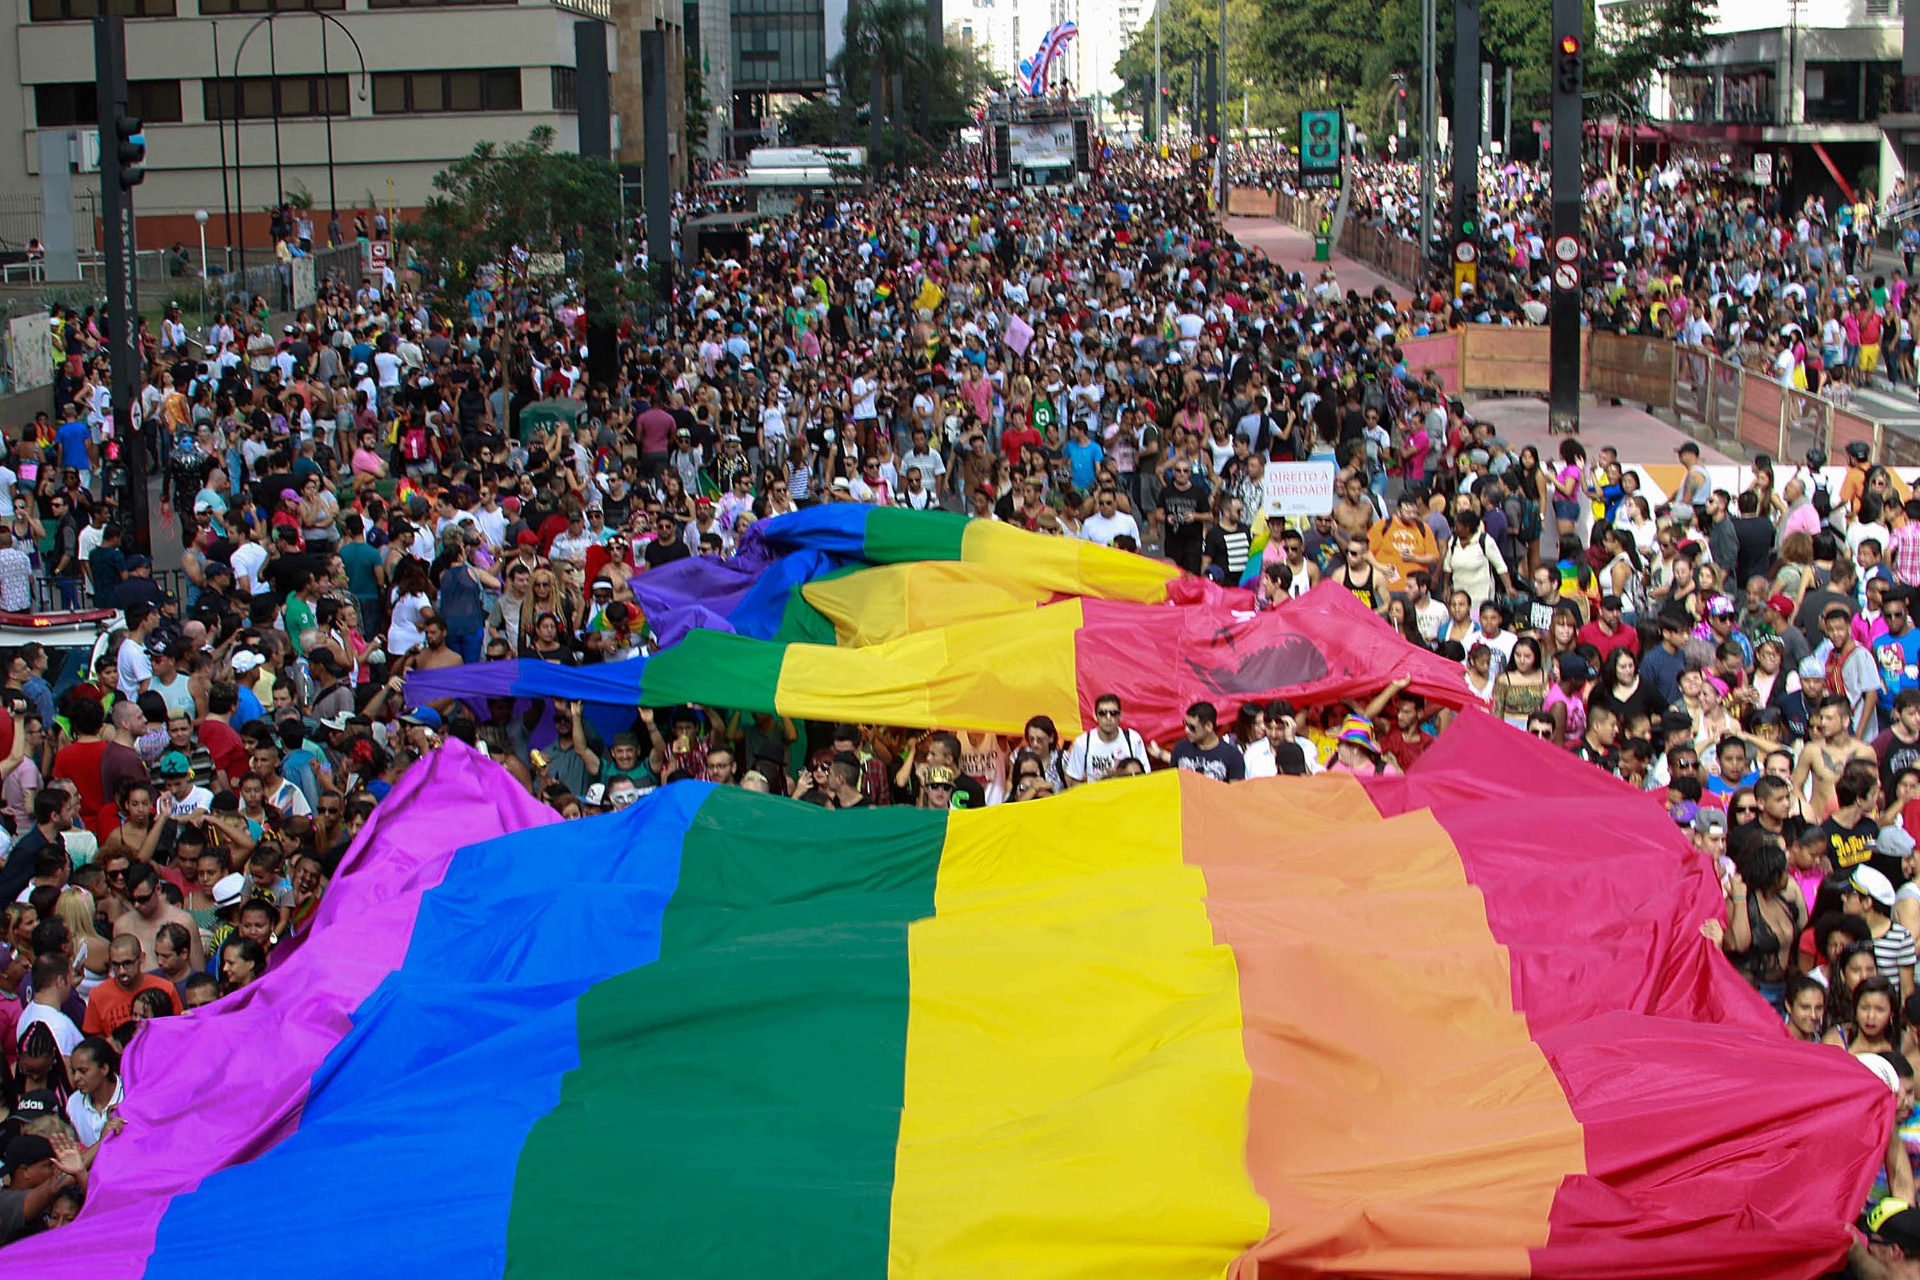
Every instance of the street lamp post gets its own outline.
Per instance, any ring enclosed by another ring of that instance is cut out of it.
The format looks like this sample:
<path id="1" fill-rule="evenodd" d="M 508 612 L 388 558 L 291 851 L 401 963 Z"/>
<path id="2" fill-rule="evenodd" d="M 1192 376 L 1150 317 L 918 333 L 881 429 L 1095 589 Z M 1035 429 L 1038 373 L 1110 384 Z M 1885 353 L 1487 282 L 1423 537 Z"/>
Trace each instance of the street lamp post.
<path id="1" fill-rule="evenodd" d="M 208 264 L 206 241 L 206 229 L 210 214 L 204 209 L 196 209 L 194 216 L 198 227 L 200 247 L 200 274 L 201 278 L 200 301 L 200 322 L 203 338 L 206 331 L 207 322 Z"/>
<path id="2" fill-rule="evenodd" d="M 245 210 L 242 183 L 241 137 L 244 114 L 241 110 L 239 68 L 246 45 L 263 24 L 268 26 L 275 151 L 276 180 L 280 182 L 280 197 L 285 198 L 281 169 L 279 99 L 277 76 L 277 58 L 271 25 L 277 18 L 300 11 L 271 11 L 256 20 L 241 37 L 225 81 L 230 90 L 234 122 L 234 205 L 239 207 L 240 266 L 244 269 Z M 336 161 L 332 125 L 329 52 L 326 35 L 327 27 L 339 29 L 354 49 L 360 72 L 359 101 L 368 100 L 370 78 L 364 54 L 351 30 L 332 14 L 316 9 L 307 11 L 324 23 L 321 43 L 323 71 L 321 108 L 326 128 L 330 214 L 337 215 Z M 215 23 L 215 77 L 220 81 L 217 30 Z M 224 183 L 224 118 L 226 114 L 223 103 L 220 111 Z"/>

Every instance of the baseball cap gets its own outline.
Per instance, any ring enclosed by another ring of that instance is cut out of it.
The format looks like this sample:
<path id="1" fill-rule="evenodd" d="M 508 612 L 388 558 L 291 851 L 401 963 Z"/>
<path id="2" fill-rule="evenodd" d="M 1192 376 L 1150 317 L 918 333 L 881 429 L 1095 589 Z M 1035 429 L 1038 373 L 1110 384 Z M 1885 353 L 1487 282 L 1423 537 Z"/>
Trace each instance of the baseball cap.
<path id="1" fill-rule="evenodd" d="M 1730 617 L 1734 615 L 1735 609 L 1734 603 L 1730 597 L 1723 595 L 1716 595 L 1709 601 L 1708 611 L 1711 616 L 1722 617 Z"/>
<path id="2" fill-rule="evenodd" d="M 1873 867 L 1864 864 L 1855 867 L 1849 878 L 1849 884 L 1854 891 L 1874 901 L 1883 907 L 1890 908 L 1894 905 L 1896 898 L 1894 887 L 1886 875 Z"/>
<path id="3" fill-rule="evenodd" d="M 1875 840 L 1874 848 L 1875 854 L 1896 859 L 1902 859 L 1913 854 L 1917 847 L 1915 839 L 1902 827 L 1895 825 L 1882 828 Z"/>
<path id="4" fill-rule="evenodd" d="M 61 1102 L 57 1094 L 52 1089 L 39 1089 L 24 1093 L 13 1109 L 14 1116 L 19 1118 L 23 1123 L 42 1115 L 60 1115 L 63 1110 Z"/>
<path id="5" fill-rule="evenodd" d="M 352 719 L 352 713 L 344 711 L 334 716 L 325 718 L 320 721 L 322 727 L 335 731 L 345 731 L 349 726 Z"/>
<path id="6" fill-rule="evenodd" d="M 444 725 L 440 714 L 431 708 L 422 706 L 411 709 L 400 717 L 402 723 L 438 730 Z"/>
<path id="7" fill-rule="evenodd" d="M 930 766 L 923 777 L 923 784 L 931 786 L 952 786 L 955 780 L 955 772 L 950 766 Z"/>
<path id="8" fill-rule="evenodd" d="M 169 751 L 162 754 L 156 763 L 155 770 L 161 778 L 171 778 L 188 777 L 192 775 L 191 761 L 184 753 L 177 751 Z"/>
<path id="9" fill-rule="evenodd" d="M 1904 1201 L 1887 1197 L 1869 1208 L 1860 1221 L 1861 1228 L 1877 1239 L 1897 1247 L 1909 1258 L 1920 1257 L 1920 1210 L 1911 1207 Z"/>
<path id="10" fill-rule="evenodd" d="M 10 1175 L 23 1167 L 54 1159 L 54 1151 L 48 1139 L 39 1135 L 23 1134 L 11 1139 L 6 1145 L 4 1158 L 0 1158 L 0 1176 Z"/>
<path id="11" fill-rule="evenodd" d="M 203 573 L 205 577 L 224 576 L 233 577 L 233 569 L 225 562 L 211 561 L 204 566 Z"/>
<path id="12" fill-rule="evenodd" d="M 1825 679 L 1825 663 L 1817 657 L 1810 655 L 1799 663 L 1798 673 L 1802 679 Z"/>
<path id="13" fill-rule="evenodd" d="M 1699 806 L 1691 826 L 1697 834 L 1708 834 L 1725 831 L 1727 824 L 1726 816 L 1723 811 L 1711 807 Z"/>
<path id="14" fill-rule="evenodd" d="M 231 662 L 233 668 L 236 673 L 243 674 L 257 669 L 265 665 L 267 661 L 265 657 L 251 650 L 240 650 L 233 655 Z"/>
<path id="15" fill-rule="evenodd" d="M 1795 607 L 1790 598 L 1783 594 L 1776 593 L 1768 598 L 1767 605 L 1772 610 L 1790 618 L 1795 613 Z"/>
<path id="16" fill-rule="evenodd" d="M 137 554 L 126 558 L 124 567 L 129 571 L 141 568 L 150 567 L 153 562 L 149 556 Z"/>

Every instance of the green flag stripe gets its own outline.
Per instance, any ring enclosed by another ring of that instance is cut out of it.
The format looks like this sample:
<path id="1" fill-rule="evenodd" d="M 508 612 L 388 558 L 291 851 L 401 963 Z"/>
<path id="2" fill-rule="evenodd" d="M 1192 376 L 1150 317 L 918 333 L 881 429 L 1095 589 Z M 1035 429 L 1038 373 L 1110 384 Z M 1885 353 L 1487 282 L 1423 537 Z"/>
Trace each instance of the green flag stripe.
<path id="1" fill-rule="evenodd" d="M 865 558 L 875 564 L 887 564 L 926 561 L 956 561 L 962 558 L 962 545 L 968 518 L 958 513 L 924 512 L 894 508 L 876 508 L 868 514 L 864 540 Z"/>
<path id="2" fill-rule="evenodd" d="M 686 836 L 678 886 L 664 914 L 660 959 L 589 989 L 579 1002 L 580 1067 L 565 1077 L 559 1106 L 536 1125 L 520 1160 L 509 1234 L 508 1277 L 641 1274 L 688 1280 L 762 1271 L 790 1280 L 885 1276 L 910 992 L 906 922 L 930 916 L 946 815 L 906 809 L 839 814 L 722 788 L 703 804 Z"/>
<path id="3" fill-rule="evenodd" d="M 774 712 L 784 648 L 728 633 L 694 629 L 681 641 L 648 658 L 641 680 L 641 704 L 647 706 L 665 706 L 686 703 L 716 704 L 739 710 Z"/>

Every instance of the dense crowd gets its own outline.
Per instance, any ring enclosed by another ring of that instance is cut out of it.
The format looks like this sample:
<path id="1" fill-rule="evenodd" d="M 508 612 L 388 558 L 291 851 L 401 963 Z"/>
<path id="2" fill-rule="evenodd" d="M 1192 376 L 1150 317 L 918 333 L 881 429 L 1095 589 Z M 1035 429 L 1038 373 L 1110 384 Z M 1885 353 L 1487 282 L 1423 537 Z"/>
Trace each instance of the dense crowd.
<path id="1" fill-rule="evenodd" d="M 566 817 L 605 811 L 684 778 L 753 788 L 832 808 L 1010 804 L 1165 766 L 1225 778 L 1410 769 L 1450 714 L 1391 683 L 1365 703 L 1192 705 L 1178 743 L 1147 741 L 1108 694 L 1086 733 L 1035 715 L 1021 736 L 793 722 L 718 706 L 646 709 L 606 736 L 577 702 L 406 703 L 407 672 L 514 658 L 582 666 L 653 651 L 654 637 L 633 588 L 640 575 L 685 557 L 727 555 L 755 520 L 827 501 L 944 509 L 1168 559 L 1273 605 L 1331 579 L 1416 645 L 1458 663 L 1463 699 L 1652 794 L 1718 869 L 1727 909 L 1704 928 L 1800 1040 L 1825 1041 L 1884 1069 L 1902 1095 L 1888 1188 L 1909 1198 L 1920 886 L 1914 882 L 1920 767 L 1919 502 L 1862 456 L 1839 486 L 1759 460 L 1747 491 L 1715 490 L 1691 453 L 1677 494 L 1655 495 L 1611 448 L 1512 449 L 1403 358 L 1397 344 L 1436 316 L 1428 305 L 1289 276 L 1223 234 L 1196 194 L 1123 154 L 1086 190 L 1014 197 L 958 173 L 916 175 L 879 203 L 829 200 L 757 225 L 744 244 L 684 264 L 671 339 L 626 327 L 611 383 L 589 376 L 580 303 L 501 279 L 457 297 L 398 281 L 327 281 L 320 302 L 273 331 L 261 309 L 225 308 L 199 342 L 170 314 L 151 342 L 137 413 L 184 547 L 177 593 L 126 540 L 104 482 L 116 456 L 93 318 L 59 316 L 55 408 L 15 430 L 0 484 L 0 610 L 48 601 L 118 610 L 124 624 L 72 670 L 37 643 L 9 651 L 0 670 L 4 936 L 0 1153 L 0 1240 L 72 1218 L 122 1093 L 118 1056 L 146 1019 L 181 1015 L 255 981 L 309 924 L 348 843 L 408 769 L 450 736 L 475 744 Z M 1305 458 L 1339 464 L 1331 511 L 1261 530 L 1267 465 Z M 1665 311 L 1720 277 L 1688 277 Z"/>
<path id="2" fill-rule="evenodd" d="M 1582 303 L 1589 324 L 1600 330 L 1665 338 L 1712 351 L 1804 390 L 1838 392 L 1870 383 L 1915 388 L 1914 343 L 1920 300 L 1909 288 L 1920 243 L 1920 225 L 1888 223 L 1870 191 L 1807 193 L 1797 201 L 1722 164 L 1680 159 L 1650 167 L 1589 170 L 1582 203 Z M 1455 294 L 1450 279 L 1426 296 L 1427 322 L 1438 328 L 1469 324 L 1544 325 L 1551 296 L 1551 194 L 1549 176 L 1542 165 L 1484 160 L 1479 174 L 1482 222 L 1476 237 L 1478 282 Z M 1420 167 L 1411 161 L 1363 160 L 1352 165 L 1351 218 L 1401 239 L 1419 241 Z M 1238 153 L 1235 182 L 1298 194 L 1296 168 L 1285 154 L 1257 144 Z M 1451 235 L 1443 215 L 1434 222 L 1436 242 Z M 1441 173 L 1438 199 L 1444 211 L 1450 185 Z M 1435 262 L 1447 261 L 1447 245 L 1436 249 Z"/>

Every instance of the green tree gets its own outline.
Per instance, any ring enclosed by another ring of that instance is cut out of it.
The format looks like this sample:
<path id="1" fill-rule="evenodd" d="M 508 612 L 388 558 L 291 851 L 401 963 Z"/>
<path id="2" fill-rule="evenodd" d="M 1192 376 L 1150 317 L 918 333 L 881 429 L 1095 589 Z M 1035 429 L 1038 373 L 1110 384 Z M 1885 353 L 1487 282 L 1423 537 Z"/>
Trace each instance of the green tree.
<path id="1" fill-rule="evenodd" d="M 899 132 L 906 133 L 909 156 L 916 164 L 936 156 L 960 129 L 972 123 L 974 108 L 1003 83 L 1001 78 L 972 43 L 948 44 L 926 40 L 927 8 L 920 0 L 856 0 L 846 15 L 844 47 L 831 66 L 841 87 L 840 107 L 814 101 L 799 102 L 783 116 L 784 136 L 795 145 L 848 145 L 866 141 L 867 129 L 854 127 L 854 118 L 871 111 L 872 70 L 877 60 L 881 67 L 884 99 L 880 107 L 883 117 L 892 117 L 891 76 L 898 70 L 904 77 L 910 103 L 924 86 L 931 94 L 930 122 L 923 137 L 911 107 L 883 132 L 883 153 L 892 156 Z"/>
<path id="2" fill-rule="evenodd" d="M 1636 108 L 1644 109 L 1648 89 L 1654 76 L 1700 61 L 1721 43 L 1723 38 L 1707 32 L 1715 17 L 1715 0 L 1652 0 L 1640 5 L 1619 7 L 1620 34 L 1595 58 L 1589 59 L 1587 71 L 1588 89 L 1616 96 Z"/>
<path id="3" fill-rule="evenodd" d="M 433 177 L 433 190 L 419 217 L 401 232 L 423 260 L 434 265 L 446 287 L 464 293 L 487 267 L 500 268 L 512 284 L 520 254 L 563 253 L 569 256 L 570 272 L 595 299 L 620 299 L 623 280 L 616 270 L 612 248 L 621 213 L 617 171 L 610 161 L 554 151 L 554 129 L 541 125 L 525 141 L 503 145 L 485 141 Z"/>

